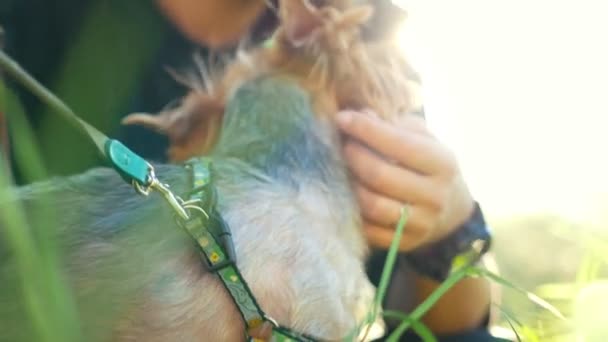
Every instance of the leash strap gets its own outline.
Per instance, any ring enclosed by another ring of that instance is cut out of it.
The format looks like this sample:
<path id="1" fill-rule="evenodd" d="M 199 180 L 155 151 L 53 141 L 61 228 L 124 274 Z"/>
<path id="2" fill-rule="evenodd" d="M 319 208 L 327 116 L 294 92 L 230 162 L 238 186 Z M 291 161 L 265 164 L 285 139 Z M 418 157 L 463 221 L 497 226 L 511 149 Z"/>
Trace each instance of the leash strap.
<path id="1" fill-rule="evenodd" d="M 58 114 L 75 128 L 86 136 L 97 148 L 102 157 L 111 164 L 128 183 L 133 184 L 134 181 L 141 187 L 146 188 L 152 185 L 153 180 L 150 176 L 151 168 L 150 164 L 118 141 L 110 139 L 94 127 L 81 119 L 64 103 L 51 92 L 39 83 L 25 71 L 13 60 L 4 52 L 0 50 L 0 68 L 5 70 L 8 74 L 17 80 L 31 92 L 54 110 Z"/>
<path id="2" fill-rule="evenodd" d="M 109 138 L 94 127 L 81 119 L 64 103 L 51 92 L 32 77 L 4 52 L 0 50 L 0 68 L 4 70 L 36 96 L 54 110 L 60 116 L 88 138 L 96 147 L 101 156 L 117 171 L 126 182 L 130 184 L 141 194 L 146 196 L 153 190 L 159 192 L 169 205 L 184 219 L 188 218 L 187 213 L 181 205 L 180 200 L 173 195 L 167 185 L 161 183 L 156 177 L 152 165 L 118 141 Z"/>

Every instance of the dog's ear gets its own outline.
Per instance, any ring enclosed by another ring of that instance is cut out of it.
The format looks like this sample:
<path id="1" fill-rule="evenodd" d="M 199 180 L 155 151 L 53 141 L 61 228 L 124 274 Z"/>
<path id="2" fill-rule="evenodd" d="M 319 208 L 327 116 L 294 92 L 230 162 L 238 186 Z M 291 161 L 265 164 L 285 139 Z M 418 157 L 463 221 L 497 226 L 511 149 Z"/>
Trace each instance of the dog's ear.
<path id="1" fill-rule="evenodd" d="M 279 4 L 280 6 L 279 18 L 287 39 L 292 45 L 299 46 L 308 40 L 323 23 L 319 9 L 310 3 L 309 0 L 280 0 Z"/>
<path id="2" fill-rule="evenodd" d="M 352 27 L 356 27 L 360 26 L 369 21 L 372 16 L 374 12 L 372 5 L 361 5 L 355 7 L 349 8 L 344 11 L 343 12 L 337 21 L 336 28 L 339 29 L 347 29 Z"/>
<path id="3" fill-rule="evenodd" d="M 298 47 L 304 44 L 312 38 L 324 24 L 324 21 L 329 20 L 333 22 L 334 29 L 339 30 L 347 30 L 353 27 L 357 27 L 368 21 L 371 17 L 373 13 L 373 7 L 369 5 L 346 6 L 339 1 L 321 1 L 318 5 L 314 5 L 308 0 L 281 0 L 279 17 L 287 40 L 292 46 Z"/>
<path id="4" fill-rule="evenodd" d="M 196 92 L 192 92 L 184 98 L 182 105 L 170 111 L 165 111 L 158 115 L 138 114 L 131 114 L 122 120 L 122 124 L 133 125 L 141 125 L 168 136 L 169 140 L 169 159 L 174 162 L 179 162 L 187 160 L 193 157 L 202 155 L 210 151 L 219 136 L 224 110 L 224 103 L 219 98 Z"/>

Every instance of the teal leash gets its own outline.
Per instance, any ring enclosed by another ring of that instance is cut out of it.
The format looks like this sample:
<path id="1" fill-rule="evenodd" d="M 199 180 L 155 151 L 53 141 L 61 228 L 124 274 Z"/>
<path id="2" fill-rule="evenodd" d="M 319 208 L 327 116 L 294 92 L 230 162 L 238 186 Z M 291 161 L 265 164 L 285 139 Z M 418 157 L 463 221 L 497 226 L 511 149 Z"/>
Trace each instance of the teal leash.
<path id="1" fill-rule="evenodd" d="M 112 165 L 127 183 L 136 185 L 144 192 L 158 186 L 154 184 L 156 178 L 154 174 L 152 166 L 142 158 L 130 150 L 117 140 L 110 139 L 94 127 L 81 119 L 64 103 L 52 93 L 49 91 L 26 72 L 4 52 L 0 50 L 0 68 L 4 70 L 31 92 L 52 108 L 57 114 L 61 115 L 63 119 L 70 123 L 74 128 L 85 135 L 96 147 L 101 156 Z"/>
<path id="2" fill-rule="evenodd" d="M 152 165 L 118 141 L 110 138 L 80 118 L 62 101 L 40 84 L 0 49 L 0 69 L 4 70 L 50 107 L 90 140 L 95 146 L 105 161 L 109 163 L 126 182 L 134 187 L 139 194 L 147 196 L 153 191 L 157 191 L 175 212 L 177 224 L 187 232 L 196 242 L 211 272 L 217 275 L 237 307 L 247 328 L 246 334 L 249 341 L 261 341 L 250 336 L 247 332 L 269 322 L 272 326 L 272 340 L 278 342 L 298 341 L 303 342 L 314 342 L 319 340 L 305 334 L 301 334 L 279 324 L 262 310 L 236 264 L 236 255 L 229 227 L 216 209 L 217 195 L 212 183 L 211 162 L 206 158 L 194 159 L 186 163 L 192 174 L 193 189 L 189 194 L 189 199 L 185 201 L 171 193 L 168 185 L 164 184 L 157 178 Z"/>

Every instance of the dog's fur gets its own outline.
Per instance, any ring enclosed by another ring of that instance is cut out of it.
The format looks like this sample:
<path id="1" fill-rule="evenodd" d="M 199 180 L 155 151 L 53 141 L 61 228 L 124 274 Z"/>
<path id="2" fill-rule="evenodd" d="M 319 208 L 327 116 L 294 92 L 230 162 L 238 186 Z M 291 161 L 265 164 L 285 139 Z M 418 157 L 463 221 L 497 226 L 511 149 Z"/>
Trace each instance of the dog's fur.
<path id="1" fill-rule="evenodd" d="M 309 96 L 288 79 L 262 77 L 244 84 L 229 100 L 221 136 L 212 156 L 220 200 L 219 210 L 232 228 L 239 266 L 264 310 L 284 325 L 329 340 L 336 340 L 349 334 L 371 306 L 374 290 L 365 273 L 364 264 L 366 246 L 360 232 L 359 214 L 338 147 L 337 136 L 331 127 L 315 119 Z M 242 341 L 244 328 L 240 317 L 217 278 L 206 270 L 190 239 L 176 227 L 169 207 L 156 196 L 141 198 L 110 169 L 96 169 L 79 176 L 33 185 L 19 189 L 16 196 L 24 203 L 34 230 L 56 228 L 56 240 L 64 251 L 65 263 L 87 333 L 87 341 Z M 0 341 L 32 340 L 24 326 L 23 303 L 16 303 L 15 288 L 4 288 L 0 294 L 0 321 L 3 328 Z M 170 184 L 176 193 L 181 194 L 189 190 L 189 173 L 180 166 L 158 165 L 159 178 Z M 3 260 L 0 284 L 15 284 L 12 259 L 0 250 Z M 47 219 L 41 219 L 36 202 L 45 197 L 52 200 L 43 204 L 58 214 L 56 227 Z"/>

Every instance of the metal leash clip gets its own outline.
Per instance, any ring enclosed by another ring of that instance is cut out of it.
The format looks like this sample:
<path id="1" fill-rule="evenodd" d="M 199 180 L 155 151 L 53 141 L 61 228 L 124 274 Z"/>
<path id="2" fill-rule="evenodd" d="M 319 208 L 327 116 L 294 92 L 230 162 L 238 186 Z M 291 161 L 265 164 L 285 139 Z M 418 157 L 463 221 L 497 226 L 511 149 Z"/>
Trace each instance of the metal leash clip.
<path id="1" fill-rule="evenodd" d="M 201 208 L 194 206 L 185 204 L 184 201 L 172 193 L 167 184 L 163 184 L 157 177 L 153 166 L 148 162 L 133 152 L 117 140 L 109 140 L 105 143 L 104 150 L 112 166 L 116 169 L 123 178 L 133 186 L 138 193 L 144 196 L 148 196 L 153 190 L 159 192 L 164 199 L 170 206 L 182 221 L 190 219 L 187 209 L 191 209 L 203 211 Z"/>
<path id="2" fill-rule="evenodd" d="M 184 202 L 169 189 L 169 185 L 161 183 L 156 176 L 153 167 L 149 164 L 148 181 L 150 182 L 145 186 L 142 185 L 134 179 L 132 180 L 132 184 L 136 191 L 143 196 L 147 196 L 154 190 L 160 193 L 163 198 L 181 219 L 186 220 L 191 218 L 186 209 L 197 209 L 203 211 L 202 209 L 195 206 L 191 206 L 184 205 Z"/>

